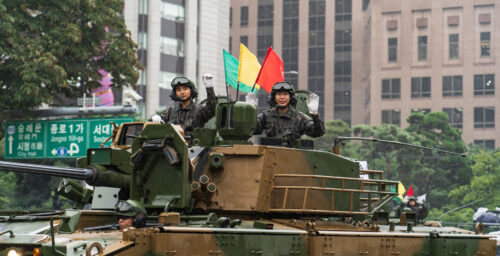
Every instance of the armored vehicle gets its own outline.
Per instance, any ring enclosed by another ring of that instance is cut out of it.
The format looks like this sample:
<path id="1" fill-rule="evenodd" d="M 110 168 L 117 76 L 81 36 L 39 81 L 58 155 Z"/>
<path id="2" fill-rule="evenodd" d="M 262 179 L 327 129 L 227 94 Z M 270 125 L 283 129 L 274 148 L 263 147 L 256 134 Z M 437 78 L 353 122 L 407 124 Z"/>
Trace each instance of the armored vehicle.
<path id="1" fill-rule="evenodd" d="M 415 215 L 407 213 L 393 222 L 383 207 L 397 195 L 397 181 L 384 180 L 382 171 L 360 170 L 358 162 L 330 152 L 314 150 L 311 141 L 298 140 L 295 148 L 280 147 L 281 142 L 266 138 L 259 144 L 251 142 L 256 120 L 255 106 L 241 102 L 218 103 L 214 128 L 198 128 L 188 140 L 180 127 L 148 122 L 125 123 L 116 128 L 113 134 L 111 147 L 89 149 L 86 157 L 77 160 L 78 169 L 7 162 L 0 162 L 0 169 L 65 177 L 58 188 L 58 192 L 74 201 L 74 208 L 55 212 L 2 212 L 0 218 L 0 255 L 256 255 L 495 255 L 496 243 L 493 237 L 454 228 L 416 225 Z M 146 227 L 117 230 L 118 218 L 131 207 L 131 202 L 142 205 L 147 214 Z M 92 187 L 82 186 L 78 180 L 83 180 Z"/>

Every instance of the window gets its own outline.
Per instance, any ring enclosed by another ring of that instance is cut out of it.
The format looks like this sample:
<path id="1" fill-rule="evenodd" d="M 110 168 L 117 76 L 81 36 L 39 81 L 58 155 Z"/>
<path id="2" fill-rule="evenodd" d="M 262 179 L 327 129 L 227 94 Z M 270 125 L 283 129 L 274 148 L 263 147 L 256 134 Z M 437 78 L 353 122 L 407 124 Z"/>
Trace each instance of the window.
<path id="1" fill-rule="evenodd" d="M 458 59 L 459 57 L 459 34 L 450 34 L 449 37 L 449 59 Z"/>
<path id="2" fill-rule="evenodd" d="M 240 36 L 240 43 L 245 44 L 243 45 L 248 46 L 248 36 Z"/>
<path id="3" fill-rule="evenodd" d="M 389 38 L 388 41 L 388 61 L 391 62 L 397 62 L 397 38 Z"/>
<path id="4" fill-rule="evenodd" d="M 474 140 L 474 144 L 479 146 L 480 147 L 484 150 L 495 150 L 495 140 Z"/>
<path id="5" fill-rule="evenodd" d="M 430 97 L 431 95 L 431 81 L 430 77 L 415 77 L 417 78 L 412 78 L 411 83 L 411 97 L 413 98 Z"/>
<path id="6" fill-rule="evenodd" d="M 456 128 L 463 128 L 463 109 L 461 108 L 443 108 L 443 112 L 447 113 L 448 117 L 448 121 L 451 127 Z"/>
<path id="7" fill-rule="evenodd" d="M 382 99 L 396 98 L 400 98 L 400 79 L 398 78 L 395 78 L 391 79 L 383 79 L 382 82 Z"/>
<path id="8" fill-rule="evenodd" d="M 240 26 L 248 26 L 248 19 L 249 11 L 248 6 L 242 6 L 240 10 Z"/>
<path id="9" fill-rule="evenodd" d="M 161 41 L 160 48 L 162 53 L 174 56 L 183 57 L 184 57 L 184 44 L 183 40 L 180 40 L 175 38 L 165 37 L 161 37 Z"/>
<path id="10" fill-rule="evenodd" d="M 427 36 L 418 36 L 418 59 L 419 61 L 423 61 L 427 60 Z"/>
<path id="11" fill-rule="evenodd" d="M 164 19 L 176 22 L 179 22 L 184 23 L 185 11 L 183 6 L 171 3 L 161 1 L 161 17 Z"/>
<path id="12" fill-rule="evenodd" d="M 494 74 L 486 74 L 482 75 L 475 75 L 474 78 L 474 95 L 494 95 L 495 91 L 495 79 Z"/>
<path id="13" fill-rule="evenodd" d="M 232 54 L 232 38 L 230 35 L 229 40 L 229 53 Z"/>
<path id="14" fill-rule="evenodd" d="M 475 107 L 474 110 L 474 128 L 494 128 L 495 126 L 495 119 L 494 114 L 495 110 L 494 107 Z"/>
<path id="15" fill-rule="evenodd" d="M 335 30 L 335 52 L 350 52 L 351 50 L 351 30 L 346 30 L 342 29 L 344 30 Z"/>
<path id="16" fill-rule="evenodd" d="M 443 76 L 443 80 L 442 93 L 443 97 L 452 96 L 462 96 L 463 91 L 463 87 L 462 76 Z"/>
<path id="17" fill-rule="evenodd" d="M 229 26 L 232 27 L 232 19 L 233 15 L 231 14 L 233 14 L 232 10 L 233 10 L 231 6 L 230 9 L 229 22 Z"/>
<path id="18" fill-rule="evenodd" d="M 137 39 L 138 48 L 139 50 L 143 49 L 147 49 L 147 32 L 139 32 L 138 35 L 138 41 Z"/>
<path id="19" fill-rule="evenodd" d="M 489 57 L 490 55 L 490 43 L 491 45 L 490 38 L 490 32 L 481 32 L 480 35 L 481 56 L 482 57 Z"/>
<path id="20" fill-rule="evenodd" d="M 400 126 L 400 110 L 398 109 L 394 109 L 396 110 L 382 110 L 382 123 L 393 124 L 399 126 Z"/>
<path id="21" fill-rule="evenodd" d="M 143 69 L 145 70 L 140 70 L 139 73 L 139 79 L 137 83 L 138 84 L 142 85 L 146 85 L 147 83 L 147 70 Z"/>

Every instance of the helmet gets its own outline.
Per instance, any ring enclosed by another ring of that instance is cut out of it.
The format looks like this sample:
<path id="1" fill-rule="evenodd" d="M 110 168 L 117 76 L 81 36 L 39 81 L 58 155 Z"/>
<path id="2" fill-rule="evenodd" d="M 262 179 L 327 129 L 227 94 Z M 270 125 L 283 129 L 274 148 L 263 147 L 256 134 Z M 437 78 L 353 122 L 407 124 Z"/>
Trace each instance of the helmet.
<path id="1" fill-rule="evenodd" d="M 174 101 L 180 101 L 180 100 L 176 95 L 176 87 L 179 86 L 188 86 L 191 90 L 191 99 L 192 99 L 196 98 L 198 93 L 194 84 L 191 80 L 185 77 L 177 77 L 173 79 L 171 83 L 172 89 L 170 96 Z"/>
<path id="2" fill-rule="evenodd" d="M 119 216 L 124 216 L 128 218 L 132 218 L 132 226 L 136 228 L 142 228 L 146 226 L 146 211 L 142 204 L 137 201 L 133 200 L 129 200 L 125 201 L 118 201 L 118 202 L 115 206 L 115 210 L 117 211 Z"/>
<path id="3" fill-rule="evenodd" d="M 297 97 L 295 93 L 295 91 L 292 85 L 287 82 L 279 82 L 275 84 L 274 84 L 272 88 L 271 94 L 268 102 L 271 107 L 277 106 L 277 104 L 275 100 L 276 93 L 280 91 L 285 91 L 290 93 L 290 101 L 289 105 L 295 106 L 297 102 Z"/>
<path id="4" fill-rule="evenodd" d="M 137 201 L 128 199 L 130 200 L 124 201 L 120 201 L 115 205 L 115 209 L 118 213 L 118 215 L 130 217 L 134 217 L 135 216 L 139 213 L 146 215 L 146 211 L 142 204 Z"/>

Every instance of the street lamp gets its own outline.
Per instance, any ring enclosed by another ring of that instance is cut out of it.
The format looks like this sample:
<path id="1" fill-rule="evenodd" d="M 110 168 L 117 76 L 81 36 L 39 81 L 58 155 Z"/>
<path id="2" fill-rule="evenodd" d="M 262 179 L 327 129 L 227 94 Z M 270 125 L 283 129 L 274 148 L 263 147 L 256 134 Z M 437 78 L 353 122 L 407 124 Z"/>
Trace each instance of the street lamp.
<path id="1" fill-rule="evenodd" d="M 294 70 L 290 70 L 292 71 L 287 71 L 283 73 L 285 74 L 298 75 L 298 71 Z"/>

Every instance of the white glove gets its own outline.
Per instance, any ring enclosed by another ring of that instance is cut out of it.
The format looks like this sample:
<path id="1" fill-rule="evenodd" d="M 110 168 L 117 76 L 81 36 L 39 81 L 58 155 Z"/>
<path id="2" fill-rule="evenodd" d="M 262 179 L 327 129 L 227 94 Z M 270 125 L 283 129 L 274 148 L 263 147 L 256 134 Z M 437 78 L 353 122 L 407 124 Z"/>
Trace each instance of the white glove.
<path id="1" fill-rule="evenodd" d="M 207 88 L 213 88 L 213 78 L 214 76 L 208 73 L 202 76 L 202 81 L 206 89 Z"/>
<path id="2" fill-rule="evenodd" d="M 310 113 L 313 114 L 318 114 L 319 102 L 319 97 L 317 94 L 313 93 L 311 93 L 308 98 L 307 103 L 306 103 Z"/>
<path id="3" fill-rule="evenodd" d="M 164 123 L 164 122 L 160 115 L 155 114 L 155 115 L 152 116 L 152 122 L 159 123 L 165 124 Z"/>
<path id="4" fill-rule="evenodd" d="M 251 93 L 247 93 L 245 97 L 245 102 L 248 103 L 249 103 L 255 106 L 256 108 L 258 104 L 258 99 L 257 94 L 249 92 Z"/>

